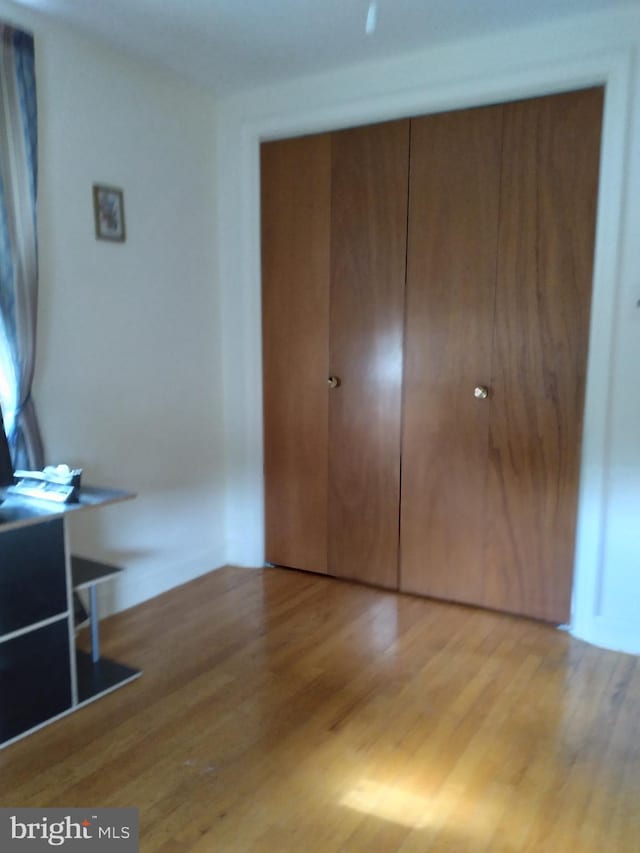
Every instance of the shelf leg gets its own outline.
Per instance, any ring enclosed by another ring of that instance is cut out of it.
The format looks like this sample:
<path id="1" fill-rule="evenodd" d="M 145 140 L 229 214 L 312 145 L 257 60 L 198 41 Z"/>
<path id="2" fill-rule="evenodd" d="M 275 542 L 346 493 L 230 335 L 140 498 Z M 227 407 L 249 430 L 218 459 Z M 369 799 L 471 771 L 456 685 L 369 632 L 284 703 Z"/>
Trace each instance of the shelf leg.
<path id="1" fill-rule="evenodd" d="M 92 659 L 93 663 L 98 663 L 100 656 L 99 625 L 99 621 L 97 605 L 97 597 L 96 584 L 91 584 L 89 588 L 90 604 L 90 621 L 91 633 Z"/>

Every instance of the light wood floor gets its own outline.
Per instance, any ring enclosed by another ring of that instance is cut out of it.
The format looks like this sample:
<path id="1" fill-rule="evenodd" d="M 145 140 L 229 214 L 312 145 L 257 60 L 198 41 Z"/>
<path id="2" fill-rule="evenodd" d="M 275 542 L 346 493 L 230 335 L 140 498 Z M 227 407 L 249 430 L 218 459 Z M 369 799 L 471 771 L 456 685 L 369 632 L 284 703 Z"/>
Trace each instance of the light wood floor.
<path id="1" fill-rule="evenodd" d="M 316 576 L 274 569 L 258 571 L 229 568 L 212 574 L 105 622 L 102 651 L 146 670 L 141 679 L 0 753 L 0 804 L 16 806 L 137 806 L 140 810 L 143 851 L 436 851 L 534 851 L 538 853 L 640 851 L 640 669 L 637 658 L 594 649 L 546 626 L 514 618 L 382 592 Z"/>

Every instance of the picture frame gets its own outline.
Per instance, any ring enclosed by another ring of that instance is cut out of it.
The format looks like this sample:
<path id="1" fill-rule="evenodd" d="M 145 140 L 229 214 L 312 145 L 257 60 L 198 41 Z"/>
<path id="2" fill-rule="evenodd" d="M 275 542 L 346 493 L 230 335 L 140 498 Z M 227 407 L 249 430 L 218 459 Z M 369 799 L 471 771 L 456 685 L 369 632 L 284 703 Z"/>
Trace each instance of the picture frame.
<path id="1" fill-rule="evenodd" d="M 100 184 L 93 184 L 93 199 L 95 230 L 95 235 L 97 239 L 115 242 L 124 242 L 126 237 L 124 211 L 124 198 L 122 189 Z"/>

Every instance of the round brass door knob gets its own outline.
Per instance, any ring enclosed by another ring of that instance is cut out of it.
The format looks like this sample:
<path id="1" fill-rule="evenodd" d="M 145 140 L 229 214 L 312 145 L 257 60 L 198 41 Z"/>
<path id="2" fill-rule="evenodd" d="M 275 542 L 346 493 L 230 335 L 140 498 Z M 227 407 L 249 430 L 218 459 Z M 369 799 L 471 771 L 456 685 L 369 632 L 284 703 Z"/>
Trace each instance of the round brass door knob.
<path id="1" fill-rule="evenodd" d="M 489 394 L 489 389 L 485 386 L 480 385 L 475 387 L 474 392 L 474 396 L 478 399 L 486 399 Z"/>
<path id="2" fill-rule="evenodd" d="M 329 388 L 337 388 L 340 384 L 340 380 L 339 378 L 334 376 L 330 376 L 327 381 L 328 383 Z"/>

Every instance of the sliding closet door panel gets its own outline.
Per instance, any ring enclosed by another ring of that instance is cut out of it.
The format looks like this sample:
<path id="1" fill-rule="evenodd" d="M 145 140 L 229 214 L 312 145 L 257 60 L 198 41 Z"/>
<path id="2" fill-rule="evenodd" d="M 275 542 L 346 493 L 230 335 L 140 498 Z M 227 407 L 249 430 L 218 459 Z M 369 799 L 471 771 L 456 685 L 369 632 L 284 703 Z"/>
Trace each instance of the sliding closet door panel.
<path id="1" fill-rule="evenodd" d="M 461 601 L 478 602 L 482 592 L 482 555 L 489 423 L 491 399 L 476 399 L 473 389 L 490 384 L 499 205 L 502 106 L 428 116 L 412 121 L 403 429 L 401 536 L 401 590 Z"/>
<path id="2" fill-rule="evenodd" d="M 409 146 L 409 120 L 333 133 L 332 140 L 331 291 L 330 371 L 341 383 L 330 391 L 329 573 L 397 589 L 399 505 L 401 392 Z"/>
<path id="3" fill-rule="evenodd" d="M 485 599 L 496 607 L 559 623 L 569 620 L 591 288 L 603 92 L 600 88 L 509 104 L 505 108 L 504 146 L 497 288 L 486 554 Z"/>
<path id="4" fill-rule="evenodd" d="M 268 562 L 320 572 L 327 571 L 328 431 L 327 387 L 328 363 L 330 204 L 330 134 L 262 144 L 262 195 L 263 356 L 266 524 L 266 557 Z"/>

